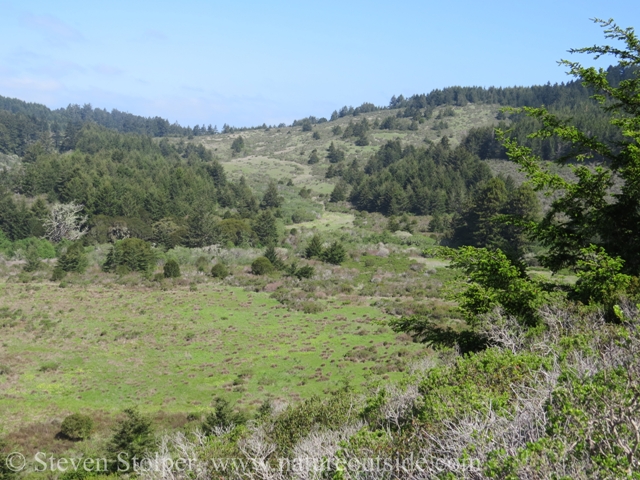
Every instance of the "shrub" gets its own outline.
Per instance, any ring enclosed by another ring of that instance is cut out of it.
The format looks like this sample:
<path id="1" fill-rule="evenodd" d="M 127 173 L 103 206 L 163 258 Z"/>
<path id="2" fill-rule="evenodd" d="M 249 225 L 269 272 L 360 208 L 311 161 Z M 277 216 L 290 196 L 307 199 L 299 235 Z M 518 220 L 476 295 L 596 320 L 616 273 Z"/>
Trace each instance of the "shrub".
<path id="1" fill-rule="evenodd" d="M 575 285 L 574 290 L 575 297 L 584 303 L 598 303 L 610 308 L 625 292 L 631 281 L 631 276 L 620 273 L 623 268 L 624 262 L 620 257 L 611 258 L 602 247 L 591 245 L 589 247 L 580 250 L 581 257 L 577 262 L 577 272 L 578 280 Z"/>
<path id="2" fill-rule="evenodd" d="M 323 311 L 323 307 L 320 303 L 313 301 L 306 301 L 301 303 L 302 311 L 306 314 L 311 314 L 318 313 Z"/>
<path id="3" fill-rule="evenodd" d="M 304 278 L 307 279 L 312 278 L 315 273 L 315 271 L 314 267 L 307 265 L 305 265 L 295 270 L 294 275 L 295 276 L 300 279 Z"/>
<path id="4" fill-rule="evenodd" d="M 229 271 L 226 265 L 223 263 L 217 262 L 211 269 L 211 276 L 215 278 L 223 279 L 229 276 Z"/>
<path id="5" fill-rule="evenodd" d="M 130 273 L 131 273 L 131 269 L 126 265 L 119 265 L 115 268 L 115 272 L 118 276 L 122 276 L 127 275 Z"/>
<path id="6" fill-rule="evenodd" d="M 273 246 L 269 246 L 264 253 L 264 257 L 268 259 L 276 270 L 282 270 L 286 267 L 283 262 L 279 257 Z"/>
<path id="7" fill-rule="evenodd" d="M 60 434 L 70 440 L 85 440 L 89 437 L 93 429 L 93 420 L 89 416 L 77 413 L 75 413 L 66 417 L 61 425 Z"/>
<path id="8" fill-rule="evenodd" d="M 208 434 L 215 433 L 219 430 L 231 429 L 236 426 L 243 424 L 246 420 L 242 413 L 234 412 L 231 405 L 228 400 L 220 397 L 215 397 L 213 402 L 214 410 L 206 415 L 205 419 L 202 426 L 203 431 Z"/>
<path id="9" fill-rule="evenodd" d="M 59 367 L 59 363 L 52 361 L 48 361 L 50 362 L 46 362 L 40 366 L 38 370 L 41 372 L 56 371 L 57 371 Z"/>
<path id="10" fill-rule="evenodd" d="M 231 149 L 234 153 L 239 153 L 245 148 L 245 144 L 244 140 L 242 136 L 239 136 L 232 142 Z"/>
<path id="11" fill-rule="evenodd" d="M 199 272 L 205 272 L 210 263 L 205 256 L 201 256 L 196 260 L 195 265 L 196 267 Z"/>
<path id="12" fill-rule="evenodd" d="M 58 265 L 53 269 L 51 280 L 52 281 L 59 281 L 63 279 L 66 275 L 67 272 L 63 270 L 63 268 Z"/>
<path id="13" fill-rule="evenodd" d="M 163 269 L 163 273 L 165 278 L 178 278 L 181 274 L 179 265 L 176 260 L 170 259 L 165 264 Z"/>
<path id="14" fill-rule="evenodd" d="M 59 268 L 65 272 L 72 272 L 83 273 L 86 269 L 88 265 L 87 257 L 84 251 L 84 248 L 81 243 L 77 242 L 68 247 L 65 253 L 62 254 L 58 259 L 56 268 Z"/>
<path id="15" fill-rule="evenodd" d="M 120 274 L 118 267 L 126 267 L 131 271 L 148 272 L 152 267 L 155 260 L 154 254 L 149 243 L 143 240 L 136 238 L 128 238 L 119 241 L 114 244 L 107 256 L 103 269 L 108 272 L 115 271 Z"/>
<path id="16" fill-rule="evenodd" d="M 26 263 L 23 268 L 23 272 L 33 272 L 41 268 L 42 264 L 40 258 L 41 258 L 35 246 L 32 245 L 28 247 L 25 257 L 26 259 Z"/>
<path id="17" fill-rule="evenodd" d="M 25 252 L 31 247 L 35 248 L 40 258 L 47 259 L 56 258 L 56 248 L 52 243 L 45 239 L 31 237 L 24 239 L 15 241 L 8 247 L 7 253 L 12 257 L 17 251 L 21 250 Z M 0 237 L 0 244 L 2 243 L 2 239 Z"/>
<path id="18" fill-rule="evenodd" d="M 9 462 L 10 458 L 7 454 L 8 450 L 5 441 L 0 440 L 0 479 L 5 480 L 11 480 L 17 477 L 15 472 L 11 467 Z"/>
<path id="19" fill-rule="evenodd" d="M 315 220 L 315 213 L 302 209 L 298 209 L 292 213 L 291 219 L 292 223 L 301 223 Z"/>
<path id="20" fill-rule="evenodd" d="M 268 274 L 274 271 L 274 267 L 267 257 L 262 256 L 255 259 L 251 266 L 252 272 L 255 275 L 263 275 Z"/>

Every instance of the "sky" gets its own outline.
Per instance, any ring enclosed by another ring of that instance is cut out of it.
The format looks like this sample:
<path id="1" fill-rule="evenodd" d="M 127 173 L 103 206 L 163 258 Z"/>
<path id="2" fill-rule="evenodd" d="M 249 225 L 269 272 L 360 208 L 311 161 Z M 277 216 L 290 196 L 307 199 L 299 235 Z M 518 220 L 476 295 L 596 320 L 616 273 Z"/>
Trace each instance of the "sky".
<path id="1" fill-rule="evenodd" d="M 568 54 L 567 50 L 610 42 L 591 18 L 614 18 L 621 27 L 640 27 L 640 10 L 636 0 L 548 0 L 526 1 L 431 0 L 303 1 L 184 0 L 176 2 L 138 0 L 78 1 L 0 0 L 0 95 L 44 104 L 51 108 L 90 103 L 94 107 L 119 110 L 145 116 L 159 116 L 182 125 L 252 126 L 285 123 L 312 115 L 328 118 L 334 110 L 369 102 L 386 107 L 394 94 L 408 96 L 450 86 L 509 86 L 563 82 L 571 79 L 557 61 L 564 58 L 591 64 L 589 57 Z"/>

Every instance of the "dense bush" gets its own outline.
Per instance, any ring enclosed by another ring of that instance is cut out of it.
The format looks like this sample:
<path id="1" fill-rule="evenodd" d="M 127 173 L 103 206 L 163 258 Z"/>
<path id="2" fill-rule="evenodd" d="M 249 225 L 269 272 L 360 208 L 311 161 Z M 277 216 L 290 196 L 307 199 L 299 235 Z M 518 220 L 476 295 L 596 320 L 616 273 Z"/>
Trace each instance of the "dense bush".
<path id="1" fill-rule="evenodd" d="M 84 251 L 84 248 L 80 242 L 76 242 L 68 247 L 66 251 L 59 256 L 56 267 L 65 272 L 70 272 L 83 273 L 86 269 L 88 265 L 87 257 Z"/>
<path id="2" fill-rule="evenodd" d="M 103 269 L 108 272 L 118 272 L 118 267 L 124 267 L 130 271 L 149 272 L 152 268 L 155 260 L 155 256 L 149 243 L 137 238 L 128 238 L 119 241 L 114 244 L 107 256 Z M 125 269 L 120 269 L 121 272 Z"/>
<path id="3" fill-rule="evenodd" d="M 211 269 L 211 276 L 215 278 L 223 279 L 229 276 L 229 271 L 227 267 L 224 263 L 218 262 Z"/>
<path id="4" fill-rule="evenodd" d="M 86 415 L 76 413 L 66 417 L 61 424 L 60 434 L 65 437 L 71 440 L 83 440 L 88 439 L 94 427 L 92 418 Z"/>
<path id="5" fill-rule="evenodd" d="M 346 258 L 346 251 L 341 243 L 336 241 L 331 244 L 328 248 L 323 251 L 320 257 L 325 262 L 333 264 L 338 265 L 343 262 Z"/>
<path id="6" fill-rule="evenodd" d="M 165 278 L 178 278 L 181 274 L 179 265 L 177 261 L 170 259 L 165 264 L 163 268 L 163 274 Z"/>
<path id="7" fill-rule="evenodd" d="M 41 258 L 36 247 L 32 245 L 28 247 L 28 248 L 25 254 L 26 263 L 22 269 L 26 272 L 33 272 L 41 268 L 42 266 Z"/>
<path id="8" fill-rule="evenodd" d="M 254 275 L 263 275 L 268 274 L 274 271 L 274 267 L 267 257 L 262 256 L 255 259 L 251 266 L 251 270 Z"/>
<path id="9" fill-rule="evenodd" d="M 196 269 L 200 272 L 205 272 L 210 264 L 206 257 L 202 256 L 201 256 L 199 257 L 198 257 L 195 263 Z"/>

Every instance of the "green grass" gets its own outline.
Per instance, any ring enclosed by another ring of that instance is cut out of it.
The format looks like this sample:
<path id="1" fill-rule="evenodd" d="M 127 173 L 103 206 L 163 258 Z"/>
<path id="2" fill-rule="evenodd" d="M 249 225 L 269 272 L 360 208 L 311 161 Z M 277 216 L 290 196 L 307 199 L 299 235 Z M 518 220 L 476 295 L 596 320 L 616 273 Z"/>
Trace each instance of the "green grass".
<path id="1" fill-rule="evenodd" d="M 354 215 L 350 214 L 335 212 L 323 212 L 322 217 L 314 221 L 304 222 L 293 225 L 296 228 L 316 229 L 320 232 L 324 232 L 336 230 L 344 227 L 348 228 L 353 227 Z"/>
<path id="2" fill-rule="evenodd" d="M 326 310 L 318 314 L 289 311 L 265 293 L 255 293 L 211 283 L 199 285 L 197 292 L 182 287 L 167 291 L 111 285 L 61 288 L 49 283 L 38 285 L 0 284 L 0 309 L 11 321 L 0 321 L 2 342 L 0 364 L 7 366 L 10 373 L 1 375 L 0 431 L 11 431 L 25 422 L 45 422 L 71 412 L 100 411 L 114 413 L 129 405 L 139 405 L 144 412 L 186 412 L 208 409 L 213 396 L 222 395 L 238 403 L 241 408 L 252 409 L 266 398 L 278 398 L 291 402 L 336 388 L 347 380 L 358 388 L 377 378 L 394 376 L 400 359 L 423 353 L 424 346 L 410 343 L 405 336 L 394 334 L 379 322 L 387 316 L 374 307 L 346 304 L 331 298 L 324 301 Z M 362 358 L 359 363 L 348 358 Z"/>

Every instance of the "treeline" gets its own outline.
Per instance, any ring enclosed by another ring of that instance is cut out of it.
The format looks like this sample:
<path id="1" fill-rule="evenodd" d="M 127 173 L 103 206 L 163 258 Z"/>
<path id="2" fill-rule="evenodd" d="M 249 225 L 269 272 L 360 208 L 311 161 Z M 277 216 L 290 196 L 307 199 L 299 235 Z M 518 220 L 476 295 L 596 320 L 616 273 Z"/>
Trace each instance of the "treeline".
<path id="1" fill-rule="evenodd" d="M 581 81 L 573 81 L 565 83 L 525 87 L 465 87 L 455 86 L 442 89 L 436 89 L 427 94 L 414 95 L 405 99 L 403 95 L 393 96 L 389 104 L 389 109 L 410 108 L 421 109 L 446 105 L 464 106 L 470 103 L 498 104 L 505 106 L 517 107 L 528 106 L 536 107 L 544 105 L 548 107 L 553 106 L 557 108 L 573 107 L 585 101 L 589 101 L 594 92 L 590 89 L 584 88 Z M 637 67 L 610 66 L 607 70 L 607 77 L 610 83 L 615 88 L 622 81 L 634 78 Z"/>
<path id="2" fill-rule="evenodd" d="M 38 141 L 53 144 L 57 149 L 64 144 L 64 139 L 87 123 L 93 123 L 121 133 L 132 133 L 154 137 L 212 135 L 218 133 L 217 127 L 205 126 L 184 127 L 176 123 L 171 124 L 168 120 L 158 117 L 149 118 L 135 115 L 114 109 L 109 112 L 105 109 L 93 108 L 90 104 L 69 106 L 63 109 L 52 110 L 43 105 L 0 96 L 0 153 L 22 155 L 30 145 Z"/>
<path id="3" fill-rule="evenodd" d="M 269 187 L 266 198 L 259 199 L 242 179 L 236 183 L 229 182 L 222 167 L 206 148 L 182 142 L 174 145 L 165 139 L 155 143 L 149 136 L 119 133 L 91 123 L 84 125 L 76 134 L 73 151 L 62 154 L 55 150 L 48 150 L 39 143 L 28 149 L 21 164 L 4 173 L 0 195 L 0 227 L 11 241 L 33 236 L 43 236 L 42 223 L 47 214 L 47 204 L 75 202 L 84 205 L 83 214 L 88 215 L 90 231 L 86 241 L 102 243 L 113 239 L 109 236 L 133 236 L 172 247 L 176 245 L 198 246 L 230 242 L 234 244 L 268 244 L 277 232 L 275 214 L 280 202 L 275 185 Z M 15 201 L 15 194 L 20 194 L 21 201 Z"/>

